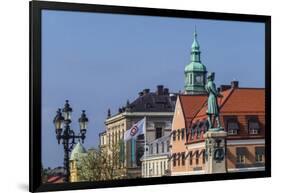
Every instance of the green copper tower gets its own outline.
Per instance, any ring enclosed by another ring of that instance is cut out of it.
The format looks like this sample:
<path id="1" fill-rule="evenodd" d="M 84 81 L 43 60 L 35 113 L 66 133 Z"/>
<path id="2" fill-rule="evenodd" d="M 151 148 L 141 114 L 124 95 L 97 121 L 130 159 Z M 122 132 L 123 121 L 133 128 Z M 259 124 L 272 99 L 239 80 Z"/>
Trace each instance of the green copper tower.
<path id="1" fill-rule="evenodd" d="M 194 38 L 191 49 L 191 59 L 190 64 L 186 65 L 184 73 L 185 75 L 185 93 L 188 94 L 206 94 L 205 86 L 206 82 L 206 75 L 207 71 L 205 65 L 201 63 L 200 54 L 200 47 L 197 38 L 197 36 L 196 27 L 194 33 Z"/>

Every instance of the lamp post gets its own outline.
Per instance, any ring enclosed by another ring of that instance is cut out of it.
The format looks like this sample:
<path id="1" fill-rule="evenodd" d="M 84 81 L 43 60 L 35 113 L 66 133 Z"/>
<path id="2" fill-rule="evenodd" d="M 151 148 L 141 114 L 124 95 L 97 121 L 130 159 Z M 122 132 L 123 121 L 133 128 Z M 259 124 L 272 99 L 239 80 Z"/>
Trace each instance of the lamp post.
<path id="1" fill-rule="evenodd" d="M 67 99 L 65 105 L 63 109 L 58 109 L 57 113 L 53 121 L 55 126 L 56 132 L 56 137 L 59 145 L 62 142 L 64 149 L 64 168 L 66 172 L 64 182 L 69 182 L 70 171 L 69 170 L 69 154 L 73 148 L 74 144 L 76 143 L 74 139 L 82 140 L 82 143 L 84 143 L 85 135 L 88 122 L 88 118 L 86 117 L 85 110 L 83 110 L 81 116 L 78 120 L 80 128 L 80 132 L 77 136 L 75 133 L 71 128 L 70 130 L 71 118 L 72 108 L 70 107 L 69 102 Z"/>

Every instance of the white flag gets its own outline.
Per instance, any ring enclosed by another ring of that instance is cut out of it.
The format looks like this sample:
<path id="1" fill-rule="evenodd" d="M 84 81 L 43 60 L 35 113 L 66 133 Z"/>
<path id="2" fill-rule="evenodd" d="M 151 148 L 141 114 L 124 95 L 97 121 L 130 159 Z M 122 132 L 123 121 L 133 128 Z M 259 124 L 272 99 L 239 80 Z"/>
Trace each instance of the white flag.
<path id="1" fill-rule="evenodd" d="M 128 130 L 124 133 L 124 140 L 127 141 L 131 139 L 136 139 L 138 135 L 144 134 L 145 132 L 145 118 L 143 118 L 143 119 L 139 121 L 135 124 Z"/>

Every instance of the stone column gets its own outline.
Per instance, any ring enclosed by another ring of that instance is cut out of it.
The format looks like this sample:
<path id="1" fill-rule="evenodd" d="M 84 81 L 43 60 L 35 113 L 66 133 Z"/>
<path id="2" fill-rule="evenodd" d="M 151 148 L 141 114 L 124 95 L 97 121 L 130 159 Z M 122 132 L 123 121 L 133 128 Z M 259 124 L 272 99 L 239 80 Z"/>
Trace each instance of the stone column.
<path id="1" fill-rule="evenodd" d="M 206 165 L 205 171 L 207 174 L 218 173 L 226 173 L 226 161 L 225 157 L 226 153 L 226 146 L 225 139 L 228 133 L 222 130 L 217 131 L 211 129 L 204 134 L 206 154 Z"/>

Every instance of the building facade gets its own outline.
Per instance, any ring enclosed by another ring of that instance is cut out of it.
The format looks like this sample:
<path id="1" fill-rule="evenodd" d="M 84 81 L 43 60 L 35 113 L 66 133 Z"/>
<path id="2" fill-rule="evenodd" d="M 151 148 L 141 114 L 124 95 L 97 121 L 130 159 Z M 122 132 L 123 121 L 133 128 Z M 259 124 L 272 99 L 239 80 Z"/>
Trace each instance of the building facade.
<path id="1" fill-rule="evenodd" d="M 140 120 L 146 117 L 146 141 L 149 143 L 157 139 L 170 134 L 174 108 L 175 106 L 176 96 L 170 93 L 168 88 L 164 88 L 162 85 L 158 85 L 155 92 L 150 92 L 149 88 L 139 92 L 139 95 L 131 104 L 128 100 L 125 107 L 119 108 L 118 113 L 112 116 L 110 112 L 105 122 L 106 130 L 104 134 L 100 135 L 100 137 L 106 136 L 102 145 L 104 145 L 109 153 L 109 155 L 115 145 L 119 146 L 124 151 L 120 157 L 121 163 L 119 167 L 123 168 L 126 174 L 125 178 L 130 178 L 141 177 L 141 158 L 144 154 L 144 135 L 140 135 L 137 140 L 130 140 L 125 143 L 123 139 L 125 131 L 131 127 Z"/>
<path id="2" fill-rule="evenodd" d="M 105 150 L 107 143 L 107 135 L 106 131 L 99 133 L 99 147 L 101 151 Z"/>
<path id="3" fill-rule="evenodd" d="M 167 175 L 169 170 L 169 163 L 168 165 L 169 157 L 170 136 L 171 135 L 167 135 L 152 141 L 153 142 L 147 144 L 147 151 L 143 156 L 141 159 L 142 165 L 142 177 L 146 178 L 149 177 L 159 177 Z"/>
<path id="4" fill-rule="evenodd" d="M 257 171 L 264 170 L 264 149 L 265 141 L 264 137 L 265 131 L 265 90 L 262 88 L 239 88 L 238 81 L 233 81 L 231 85 L 227 86 L 223 85 L 220 89 L 222 97 L 218 98 L 218 102 L 220 107 L 220 119 L 222 126 L 227 133 L 226 142 L 226 166 L 227 172 Z M 192 109 L 192 100 L 188 99 L 192 96 L 181 95 L 177 100 L 175 114 L 173 119 L 171 143 L 172 142 L 171 154 L 172 158 L 171 165 L 171 171 L 172 175 L 178 175 L 201 174 L 205 173 L 205 163 L 206 159 L 204 134 L 207 130 L 208 124 L 206 112 L 207 108 L 206 98 L 201 102 L 202 106 L 195 114 L 191 120 L 188 115 Z M 191 97 L 197 98 L 196 95 Z"/>

